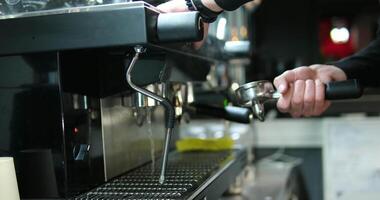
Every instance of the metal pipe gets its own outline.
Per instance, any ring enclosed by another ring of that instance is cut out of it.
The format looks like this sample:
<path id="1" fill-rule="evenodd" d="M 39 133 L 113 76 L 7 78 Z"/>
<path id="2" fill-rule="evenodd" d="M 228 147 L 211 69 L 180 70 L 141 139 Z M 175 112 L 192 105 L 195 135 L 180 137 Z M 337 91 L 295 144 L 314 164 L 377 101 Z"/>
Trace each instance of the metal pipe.
<path id="1" fill-rule="evenodd" d="M 165 172 L 167 167 L 168 159 L 169 146 L 172 133 L 173 129 L 171 128 L 167 128 L 166 130 L 165 139 L 163 155 L 163 159 L 162 164 L 161 171 L 159 179 L 159 183 L 162 184 L 164 183 L 165 179 Z"/>
<path id="2" fill-rule="evenodd" d="M 126 79 L 128 83 L 132 88 L 133 89 L 140 93 L 149 97 L 161 103 L 165 109 L 166 125 L 165 144 L 164 142 L 163 158 L 161 170 L 161 174 L 159 179 L 159 183 L 163 185 L 165 178 L 165 173 L 167 165 L 168 159 L 169 148 L 170 140 L 174 127 L 175 121 L 175 112 L 174 108 L 168 99 L 162 97 L 136 85 L 132 82 L 132 79 L 131 74 L 134 67 L 138 59 L 140 54 L 145 52 L 145 48 L 141 46 L 137 46 L 133 49 L 135 50 L 135 54 L 128 67 L 126 74 Z"/>

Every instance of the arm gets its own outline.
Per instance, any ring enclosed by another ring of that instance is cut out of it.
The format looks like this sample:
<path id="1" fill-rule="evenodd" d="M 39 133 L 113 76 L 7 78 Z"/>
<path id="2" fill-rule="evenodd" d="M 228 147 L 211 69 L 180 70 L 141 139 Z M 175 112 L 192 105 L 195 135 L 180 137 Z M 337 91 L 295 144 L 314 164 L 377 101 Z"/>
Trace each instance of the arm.
<path id="1" fill-rule="evenodd" d="M 379 29 L 377 37 L 370 45 L 361 51 L 351 56 L 330 65 L 314 65 L 307 67 L 303 67 L 288 71 L 277 77 L 274 82 L 275 86 L 283 95 L 279 100 L 277 104 L 278 109 L 282 112 L 289 112 L 293 117 L 308 116 L 317 116 L 323 113 L 328 107 L 330 103 L 324 99 L 325 88 L 321 86 L 321 83 L 327 83 L 331 81 L 336 81 L 350 79 L 357 79 L 365 86 L 380 86 L 380 80 L 378 76 L 380 73 L 380 31 Z"/>
<path id="2" fill-rule="evenodd" d="M 333 64 L 338 67 L 344 71 L 349 79 L 357 79 L 365 86 L 380 86 L 380 80 L 378 77 L 380 73 L 380 31 L 379 29 L 377 37 L 375 40 L 371 42 L 369 46 L 355 54 L 354 55 L 337 62 Z"/>

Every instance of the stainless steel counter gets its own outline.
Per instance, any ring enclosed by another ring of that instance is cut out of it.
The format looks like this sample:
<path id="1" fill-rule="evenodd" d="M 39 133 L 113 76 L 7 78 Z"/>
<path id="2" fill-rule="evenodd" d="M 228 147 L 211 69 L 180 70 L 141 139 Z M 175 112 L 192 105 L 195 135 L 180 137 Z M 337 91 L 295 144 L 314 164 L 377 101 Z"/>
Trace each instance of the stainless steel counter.
<path id="1" fill-rule="evenodd" d="M 220 200 L 293 200 L 300 199 L 304 200 L 308 198 L 307 197 L 300 185 L 299 181 L 300 179 L 297 169 L 297 164 L 293 162 L 281 162 L 270 160 L 264 160 L 255 165 L 250 165 L 249 167 L 252 172 L 254 170 L 255 176 L 247 179 L 243 187 L 240 195 L 233 195 L 225 196 Z"/>

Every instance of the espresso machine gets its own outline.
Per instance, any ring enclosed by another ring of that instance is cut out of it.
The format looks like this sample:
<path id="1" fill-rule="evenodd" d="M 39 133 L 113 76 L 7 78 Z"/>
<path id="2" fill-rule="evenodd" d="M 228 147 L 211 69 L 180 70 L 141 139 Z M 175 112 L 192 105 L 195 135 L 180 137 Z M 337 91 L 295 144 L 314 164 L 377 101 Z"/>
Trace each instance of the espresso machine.
<path id="1" fill-rule="evenodd" d="M 187 86 L 184 93 L 172 84 L 172 71 L 178 70 L 182 75 L 177 81 L 189 82 L 204 81 L 212 66 L 223 61 L 218 60 L 218 45 L 212 42 L 207 53 L 194 51 L 190 43 L 202 39 L 203 29 L 198 12 L 180 13 L 162 13 L 153 6 L 145 2 L 117 1 L 8 1 L 0 1 L 0 109 L 0 156 L 14 156 L 21 199 L 216 199 L 226 190 L 247 163 L 245 151 L 198 152 L 180 153 L 174 150 L 174 143 L 178 138 L 177 129 L 183 113 L 194 110 L 215 116 L 215 110 L 223 118 L 249 123 L 251 115 L 249 111 L 195 104 Z"/>

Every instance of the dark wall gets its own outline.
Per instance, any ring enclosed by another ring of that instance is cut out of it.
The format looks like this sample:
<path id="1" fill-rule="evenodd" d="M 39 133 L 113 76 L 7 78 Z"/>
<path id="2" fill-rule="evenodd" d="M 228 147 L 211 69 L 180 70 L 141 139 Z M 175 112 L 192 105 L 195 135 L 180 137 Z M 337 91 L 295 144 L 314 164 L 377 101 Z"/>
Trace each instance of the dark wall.
<path id="1" fill-rule="evenodd" d="M 253 15 L 253 43 L 255 51 L 253 66 L 251 79 L 266 79 L 271 78 L 275 75 L 280 73 L 286 69 L 298 65 L 304 65 L 311 64 L 318 61 L 319 57 L 318 44 L 317 21 L 317 14 L 315 8 L 315 1 L 311 0 L 293 0 L 289 1 L 265 0 Z"/>
<path id="2" fill-rule="evenodd" d="M 287 1 L 269 0 L 265 0 L 257 10 L 253 13 L 252 20 L 252 34 L 254 50 L 253 63 L 248 70 L 248 80 L 269 79 L 269 81 L 286 70 L 299 66 L 325 62 L 320 55 L 319 47 L 318 28 L 319 19 L 324 18 L 330 18 L 335 16 L 355 19 L 364 15 L 377 15 L 380 11 L 379 0 L 293 0 Z"/>
<path id="3" fill-rule="evenodd" d="M 346 15 L 356 15 L 362 13 L 379 12 L 379 0 L 316 0 L 318 12 L 320 16 L 328 16 L 335 15 L 333 16 Z"/>

